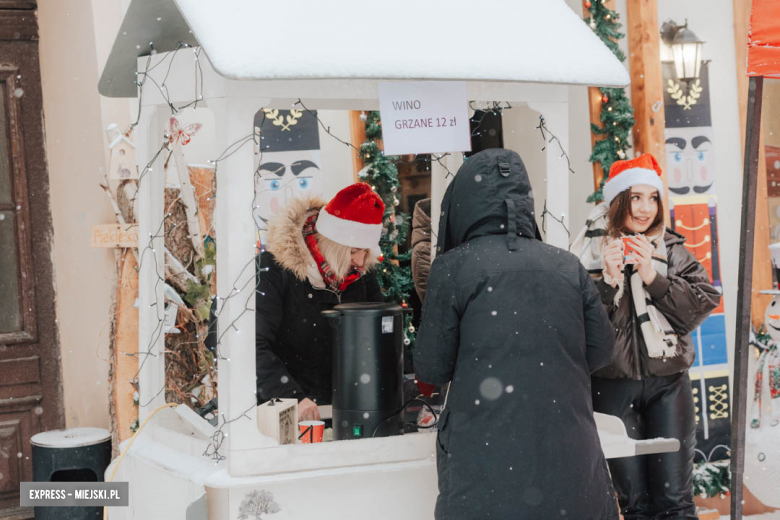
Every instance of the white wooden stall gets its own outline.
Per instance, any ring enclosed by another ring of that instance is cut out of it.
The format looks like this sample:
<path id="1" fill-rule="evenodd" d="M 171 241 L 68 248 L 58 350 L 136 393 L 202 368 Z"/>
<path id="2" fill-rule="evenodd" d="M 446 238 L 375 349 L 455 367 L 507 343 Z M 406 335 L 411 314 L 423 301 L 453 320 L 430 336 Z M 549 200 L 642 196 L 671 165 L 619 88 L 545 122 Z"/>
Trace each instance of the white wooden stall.
<path id="1" fill-rule="evenodd" d="M 376 42 L 361 48 L 366 3 L 350 0 L 334 5 L 313 0 L 275 2 L 255 0 L 132 0 L 100 82 L 101 94 L 118 97 L 138 96 L 134 81 L 149 73 L 140 100 L 140 117 L 135 136 L 138 163 L 142 171 L 162 143 L 163 131 L 158 124 L 158 112 L 196 100 L 214 113 L 216 150 L 223 150 L 252 133 L 252 116 L 261 108 L 290 109 L 300 98 L 309 109 L 376 110 L 378 80 L 466 80 L 468 100 L 503 101 L 526 106 L 543 115 L 567 150 L 569 85 L 625 86 L 630 81 L 625 69 L 563 0 L 483 0 L 480 11 L 494 14 L 484 24 L 502 24 L 491 38 L 468 36 L 480 27 L 471 3 L 464 0 L 395 1 L 392 10 L 410 14 L 401 27 L 396 16 L 371 21 Z M 243 146 L 217 165 L 218 296 L 225 300 L 220 310 L 219 404 L 225 438 L 219 452 L 227 458 L 219 463 L 203 455 L 215 430 L 187 408 L 167 409 L 154 416 L 119 467 L 116 480 L 130 480 L 131 507 L 111 509 L 110 519 L 238 519 L 240 504 L 254 493 L 271 493 L 278 509 L 272 518 L 358 518 L 370 505 L 376 519 L 431 519 L 437 491 L 434 434 L 422 433 L 389 438 L 281 446 L 258 431 L 255 411 L 254 270 L 256 228 L 251 214 L 254 197 L 253 146 Z M 164 272 L 162 249 L 163 177 L 161 165 L 153 163 L 141 181 L 139 214 L 141 263 L 139 352 L 150 352 L 140 374 L 141 422 L 164 401 L 164 337 L 160 334 L 163 293 L 156 274 Z M 677 449 L 676 441 L 631 441 L 619 420 L 603 416 L 597 420 L 607 458 Z M 546 205 L 553 215 L 568 215 L 569 171 L 558 147 L 546 147 Z M 435 220 L 446 183 L 444 169 L 435 165 L 432 183 Z M 569 239 L 564 228 L 551 220 L 546 241 L 565 248 Z M 458 153 L 445 159 L 450 170 L 457 171 Z"/>

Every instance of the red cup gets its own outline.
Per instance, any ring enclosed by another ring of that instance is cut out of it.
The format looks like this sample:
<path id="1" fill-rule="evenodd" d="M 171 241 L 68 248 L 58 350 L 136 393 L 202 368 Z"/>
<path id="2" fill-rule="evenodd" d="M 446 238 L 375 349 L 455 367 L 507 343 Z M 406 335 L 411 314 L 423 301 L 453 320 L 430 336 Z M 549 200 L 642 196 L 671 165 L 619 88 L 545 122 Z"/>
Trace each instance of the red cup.
<path id="1" fill-rule="evenodd" d="M 430 397 L 432 396 L 437 387 L 437 385 L 428 384 L 421 381 L 417 380 L 416 384 L 420 393 L 425 396 Z"/>
<path id="2" fill-rule="evenodd" d="M 634 254 L 633 242 L 634 236 L 625 236 L 621 238 L 623 245 L 623 256 L 625 264 L 636 264 L 636 258 Z"/>
<path id="3" fill-rule="evenodd" d="M 313 420 L 315 421 L 303 421 L 298 423 L 299 429 L 299 439 L 301 443 L 321 443 L 323 440 L 323 436 L 325 423 L 322 421 Z"/>

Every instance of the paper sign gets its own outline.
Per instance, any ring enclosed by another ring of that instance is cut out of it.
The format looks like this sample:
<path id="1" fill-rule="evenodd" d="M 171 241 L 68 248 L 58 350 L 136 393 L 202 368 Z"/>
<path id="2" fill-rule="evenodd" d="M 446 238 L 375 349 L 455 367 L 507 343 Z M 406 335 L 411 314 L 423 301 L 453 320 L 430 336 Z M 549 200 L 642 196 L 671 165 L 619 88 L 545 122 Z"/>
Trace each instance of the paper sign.
<path id="1" fill-rule="evenodd" d="M 385 155 L 397 155 L 431 153 L 439 153 L 471 150 L 470 128 L 465 82 L 450 82 L 431 81 L 427 82 L 380 82 L 378 88 Z"/>
<path id="2" fill-rule="evenodd" d="M 138 225 L 110 224 L 104 225 L 92 225 L 91 247 L 98 247 L 114 248 L 119 247 L 125 248 L 138 246 Z"/>

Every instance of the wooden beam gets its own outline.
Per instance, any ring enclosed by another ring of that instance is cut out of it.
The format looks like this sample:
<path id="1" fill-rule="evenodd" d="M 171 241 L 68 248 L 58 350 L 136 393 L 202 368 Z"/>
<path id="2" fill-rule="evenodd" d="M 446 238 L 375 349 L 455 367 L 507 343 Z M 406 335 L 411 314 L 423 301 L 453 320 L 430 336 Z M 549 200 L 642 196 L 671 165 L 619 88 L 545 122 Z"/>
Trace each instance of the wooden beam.
<path id="1" fill-rule="evenodd" d="M 665 158 L 666 158 L 664 133 L 665 129 L 665 114 L 663 102 L 663 82 L 660 55 L 660 31 L 658 21 L 657 0 L 626 0 L 632 104 L 634 108 L 635 124 L 633 128 L 633 145 L 636 155 L 651 153 L 656 159 L 663 170 L 664 194 L 665 206 L 669 208 Z M 665 218 L 666 224 L 670 225 L 670 214 L 666 211 Z"/>
<path id="2" fill-rule="evenodd" d="M 131 425 L 138 417 L 139 411 L 132 399 L 137 388 L 131 382 L 137 375 L 139 366 L 137 357 L 139 345 L 138 333 L 139 325 L 139 311 L 134 306 L 139 290 L 139 284 L 136 259 L 130 249 L 124 251 L 120 264 L 120 275 L 117 285 L 115 320 L 115 329 L 112 398 L 112 403 L 115 425 L 116 445 L 132 436 Z"/>
<path id="3" fill-rule="evenodd" d="M 762 324 L 766 307 L 772 299 L 772 295 L 763 295 L 758 291 L 771 288 L 773 283 L 771 261 L 768 247 L 771 242 L 770 235 L 766 161 L 764 133 L 762 131 L 759 141 L 757 191 L 754 228 L 753 282 L 751 303 L 753 324 L 757 328 Z M 746 74 L 747 43 L 752 0 L 733 0 L 738 92 L 741 138 L 742 151 L 745 143 L 749 80 Z"/>
<path id="4" fill-rule="evenodd" d="M 602 94 L 600 88 L 596 87 L 588 87 L 588 96 L 590 116 L 590 122 L 600 127 L 603 126 L 600 119 L 602 108 Z M 596 162 L 593 166 L 594 191 L 598 190 L 602 179 L 604 176 L 604 171 L 600 164 Z M 595 133 L 591 132 L 591 150 L 595 149 L 595 143 L 604 137 L 597 137 Z M 604 7 L 611 10 L 615 9 L 614 0 L 603 0 Z M 583 14 L 588 14 L 588 9 L 585 4 L 588 0 L 583 0 Z"/>
<path id="5" fill-rule="evenodd" d="M 359 149 L 362 143 L 366 142 L 365 125 L 365 121 L 361 120 L 360 117 L 363 113 L 363 111 L 349 111 L 350 133 L 350 141 L 352 145 Z M 355 149 L 351 149 L 353 168 L 353 174 L 354 182 L 360 182 L 357 173 L 366 165 Z"/>

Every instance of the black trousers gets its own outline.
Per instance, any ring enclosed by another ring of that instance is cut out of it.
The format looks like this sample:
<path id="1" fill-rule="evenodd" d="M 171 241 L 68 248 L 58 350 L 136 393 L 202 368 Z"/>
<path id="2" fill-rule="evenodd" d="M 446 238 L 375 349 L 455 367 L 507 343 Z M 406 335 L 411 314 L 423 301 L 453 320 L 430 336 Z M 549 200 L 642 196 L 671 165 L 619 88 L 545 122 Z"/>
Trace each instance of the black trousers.
<path id="1" fill-rule="evenodd" d="M 614 486 L 617 492 L 622 514 L 625 520 L 674 519 L 697 519 L 692 493 L 692 476 L 696 434 L 695 412 L 689 376 L 685 372 L 669 376 L 648 378 L 643 380 L 592 378 L 592 390 L 594 411 L 617 416 L 624 421 L 630 439 L 649 439 L 661 437 L 680 439 L 681 449 L 677 452 L 612 459 L 608 460 Z"/>

